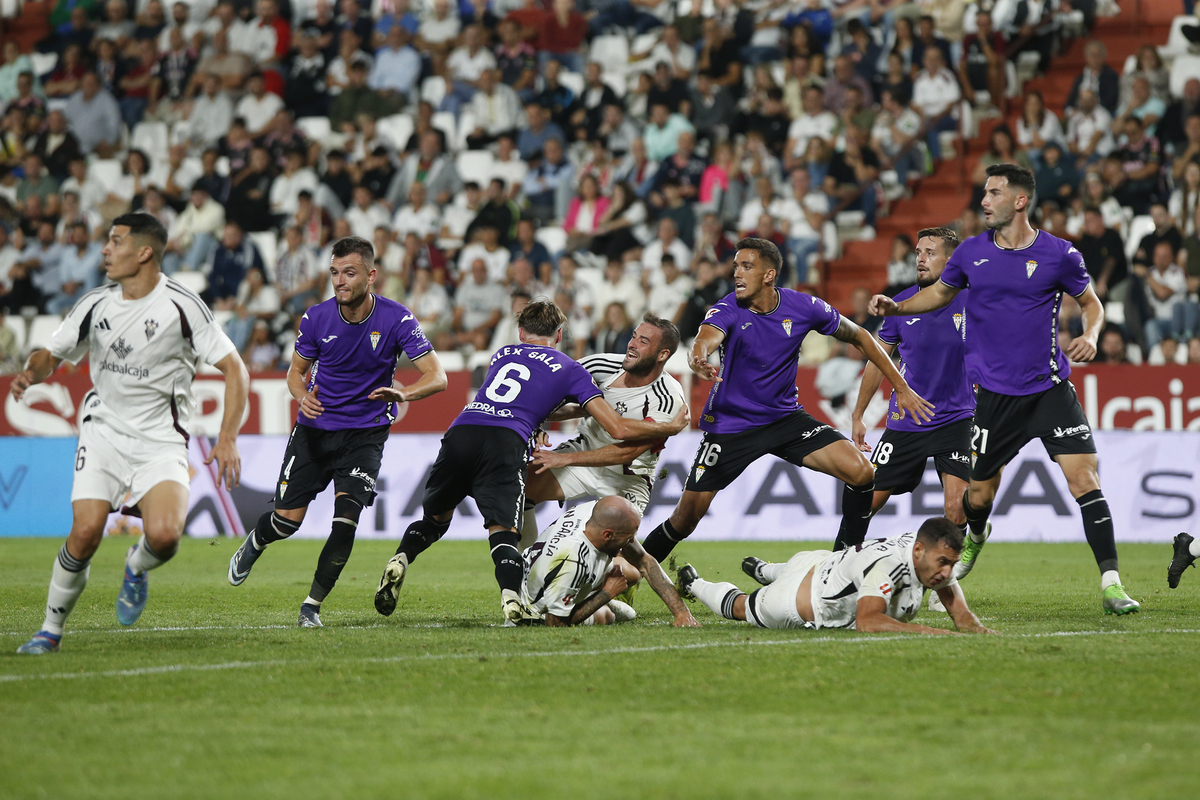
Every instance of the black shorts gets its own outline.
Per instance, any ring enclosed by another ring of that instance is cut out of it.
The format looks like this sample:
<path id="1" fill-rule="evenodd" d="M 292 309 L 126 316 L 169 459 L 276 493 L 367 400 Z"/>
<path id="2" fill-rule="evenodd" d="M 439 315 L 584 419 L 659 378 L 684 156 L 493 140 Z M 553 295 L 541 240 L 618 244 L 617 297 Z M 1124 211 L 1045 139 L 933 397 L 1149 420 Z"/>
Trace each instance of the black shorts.
<path id="1" fill-rule="evenodd" d="M 779 421 L 741 432 L 724 434 L 705 432 L 687 481 L 686 489 L 690 491 L 718 491 L 728 486 L 753 462 L 764 455 L 772 454 L 799 467 L 806 456 L 833 443 L 847 439 L 830 425 L 819 422 L 801 408 Z"/>
<path id="2" fill-rule="evenodd" d="M 338 430 L 324 430 L 296 423 L 288 441 L 273 503 L 277 509 L 295 509 L 305 507 L 333 481 L 336 492 L 348 494 L 364 506 L 371 506 L 376 495 L 376 484 L 384 447 L 389 434 L 389 426 Z"/>
<path id="3" fill-rule="evenodd" d="M 977 392 L 977 403 L 972 440 L 972 480 L 989 480 L 1015 457 L 1023 446 L 1034 438 L 1040 438 L 1048 454 L 1053 458 L 1065 454 L 1093 454 L 1097 452 L 1091 429 L 1072 384 L 1068 380 L 1040 393 L 1024 396 L 1012 396 L 995 393 L 980 387 Z"/>
<path id="4" fill-rule="evenodd" d="M 468 495 L 473 497 L 483 517 L 485 527 L 496 525 L 519 530 L 525 499 L 525 478 L 527 467 L 528 442 L 517 433 L 507 428 L 475 425 L 459 425 L 450 428 L 444 436 L 425 488 L 422 507 L 427 515 L 435 516 L 455 509 Z"/>
<path id="5" fill-rule="evenodd" d="M 875 469 L 875 489 L 896 494 L 910 493 L 919 486 L 923 477 L 928 459 L 933 458 L 939 477 L 948 474 L 966 481 L 970 481 L 970 444 L 973 426 L 970 418 L 957 421 L 926 431 L 902 431 L 886 430 L 870 456 Z"/>

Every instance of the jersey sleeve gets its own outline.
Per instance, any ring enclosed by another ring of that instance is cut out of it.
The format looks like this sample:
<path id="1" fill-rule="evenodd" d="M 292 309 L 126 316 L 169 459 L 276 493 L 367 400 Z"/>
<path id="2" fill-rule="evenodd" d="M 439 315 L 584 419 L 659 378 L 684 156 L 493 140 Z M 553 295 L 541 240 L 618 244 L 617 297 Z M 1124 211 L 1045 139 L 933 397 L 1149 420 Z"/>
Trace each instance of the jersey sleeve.
<path id="1" fill-rule="evenodd" d="M 414 360 L 433 351 L 433 347 L 426 336 L 420 324 L 413 314 L 410 312 L 405 314 L 401 323 L 398 340 L 398 346 L 410 360 Z"/>
<path id="2" fill-rule="evenodd" d="M 602 392 L 596 384 L 590 372 L 577 362 L 572 362 L 570 369 L 566 394 L 574 398 L 580 405 L 584 405 L 597 397 L 602 397 Z"/>
<path id="3" fill-rule="evenodd" d="M 314 330 L 314 324 L 309 313 L 305 312 L 300 322 L 294 347 L 296 352 L 307 361 L 315 361 L 319 355 L 317 346 L 318 340 Z"/>
<path id="4" fill-rule="evenodd" d="M 56 358 L 76 365 L 89 350 L 92 321 L 92 311 L 102 298 L 94 296 L 85 296 L 74 307 L 63 320 L 52 336 L 46 349 Z"/>
<path id="5" fill-rule="evenodd" d="M 948 259 L 940 277 L 941 282 L 952 288 L 960 290 L 967 288 L 969 284 L 968 279 L 963 267 L 964 252 L 966 248 L 959 247 Z"/>
<path id="6" fill-rule="evenodd" d="M 892 316 L 888 316 L 884 321 L 877 332 L 877 338 L 882 341 L 888 344 L 894 345 L 899 343 L 901 339 L 901 331 L 900 318 Z"/>
<path id="7" fill-rule="evenodd" d="M 219 324 L 207 316 L 191 314 L 185 311 L 192 331 L 192 344 L 198 356 L 207 364 L 214 365 L 230 354 L 237 352 L 236 348 Z"/>
<path id="8" fill-rule="evenodd" d="M 1082 254 L 1072 244 L 1065 252 L 1061 261 L 1060 274 L 1060 284 L 1071 296 L 1078 297 L 1086 291 L 1090 278 Z"/>
<path id="9" fill-rule="evenodd" d="M 590 595 L 593 587 L 577 585 L 581 583 L 581 565 L 569 552 L 561 551 L 552 557 L 553 561 L 548 567 L 546 578 L 539 596 L 533 602 L 534 609 L 557 617 L 570 618 L 576 604 Z"/>
<path id="10" fill-rule="evenodd" d="M 674 418 L 685 402 L 683 391 L 678 381 L 667 381 L 665 375 L 652 384 L 649 396 L 649 405 L 648 418 L 655 422 L 669 422 Z"/>
<path id="11" fill-rule="evenodd" d="M 717 302 L 707 311 L 702 324 L 710 325 L 727 334 L 736 323 L 737 310 L 736 303 L 728 297 Z"/>
<path id="12" fill-rule="evenodd" d="M 840 326 L 841 314 L 826 301 L 816 297 L 811 297 L 812 305 L 810 311 L 811 329 L 827 336 L 833 336 Z"/>
<path id="13" fill-rule="evenodd" d="M 885 556 L 869 566 L 862 578 L 859 588 L 859 599 L 866 597 L 878 597 L 886 602 L 890 601 L 892 594 L 895 589 L 894 582 L 891 574 L 901 562 L 895 556 Z"/>

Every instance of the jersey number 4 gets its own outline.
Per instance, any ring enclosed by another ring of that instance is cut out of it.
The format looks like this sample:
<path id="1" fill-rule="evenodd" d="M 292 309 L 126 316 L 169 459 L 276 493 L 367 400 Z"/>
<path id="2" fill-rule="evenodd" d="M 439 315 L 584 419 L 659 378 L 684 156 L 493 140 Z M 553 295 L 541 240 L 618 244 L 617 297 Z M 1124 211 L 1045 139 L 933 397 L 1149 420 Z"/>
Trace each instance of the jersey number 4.
<path id="1" fill-rule="evenodd" d="M 510 363 L 500 369 L 485 390 L 485 396 L 496 403 L 510 403 L 519 395 L 523 387 L 523 383 L 531 377 L 530 369 L 520 364 Z"/>

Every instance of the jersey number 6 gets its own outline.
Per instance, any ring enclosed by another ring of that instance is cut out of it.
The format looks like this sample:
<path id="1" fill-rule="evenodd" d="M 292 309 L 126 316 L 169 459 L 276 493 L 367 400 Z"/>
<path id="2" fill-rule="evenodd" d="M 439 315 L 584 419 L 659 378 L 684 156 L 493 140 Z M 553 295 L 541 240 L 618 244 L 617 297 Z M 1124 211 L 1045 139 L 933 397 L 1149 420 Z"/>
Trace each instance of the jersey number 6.
<path id="1" fill-rule="evenodd" d="M 504 366 L 496 375 L 485 391 L 485 396 L 495 402 L 502 403 L 510 403 L 517 397 L 523 388 L 522 383 L 530 378 L 531 374 L 528 368 L 519 364 L 510 363 Z"/>

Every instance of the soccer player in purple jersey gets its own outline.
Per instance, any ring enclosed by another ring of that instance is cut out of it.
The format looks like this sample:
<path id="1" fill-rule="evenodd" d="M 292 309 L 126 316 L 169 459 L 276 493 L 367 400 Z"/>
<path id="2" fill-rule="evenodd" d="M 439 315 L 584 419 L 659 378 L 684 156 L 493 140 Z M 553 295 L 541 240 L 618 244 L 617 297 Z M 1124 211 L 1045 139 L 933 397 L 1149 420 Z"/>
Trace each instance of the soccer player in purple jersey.
<path id="1" fill-rule="evenodd" d="M 967 377 L 964 356 L 967 321 L 964 308 L 969 292 L 963 291 L 948 307 L 911 319 L 888 318 L 876 335 L 887 354 L 900 350 L 900 371 L 918 393 L 934 404 L 936 410 L 930 423 L 919 426 L 910 418 L 902 418 L 893 393 L 883 435 L 873 450 L 865 441 L 866 429 L 862 416 L 881 385 L 883 373 L 871 363 L 866 366 L 852 420 L 852 440 L 864 452 L 872 452 L 871 461 L 875 467 L 875 490 L 871 513 L 879 512 L 891 495 L 909 493 L 920 485 L 928 459 L 932 457 L 944 490 L 945 518 L 967 531 L 961 503 L 970 477 L 970 446 L 975 399 L 972 383 Z M 959 244 L 958 236 L 946 227 L 920 230 L 916 247 L 918 283 L 895 296 L 900 302 L 939 280 L 947 260 Z M 861 544 L 861 540 L 838 542 L 835 549 Z"/>
<path id="2" fill-rule="evenodd" d="M 972 444 L 972 477 L 962 505 L 971 531 L 955 576 L 962 579 L 972 568 L 992 528 L 988 519 L 1004 466 L 1032 439 L 1040 438 L 1049 455 L 1058 463 L 1081 510 L 1085 535 L 1101 572 L 1102 608 L 1106 614 L 1129 614 L 1141 608 L 1121 586 L 1112 517 L 1099 483 L 1095 445 L 1090 427 L 1070 381 L 1070 361 L 1092 361 L 1104 322 L 1103 308 L 1091 284 L 1081 253 L 1068 242 L 1032 228 L 1027 217 L 1036 186 L 1031 170 L 1008 163 L 989 166 L 982 205 L 988 231 L 964 241 L 950 257 L 939 281 L 900 303 L 879 294 L 871 300 L 870 312 L 890 316 L 924 315 L 949 305 L 962 290 L 970 287 L 966 308 L 970 329 L 966 342 L 967 375 L 978 385 Z M 1063 352 L 1058 346 L 1057 332 L 1058 315 L 1064 291 L 1077 299 L 1083 312 L 1086 330 Z"/>
<path id="3" fill-rule="evenodd" d="M 375 599 L 376 610 L 385 616 L 392 614 L 410 563 L 447 532 L 455 509 L 468 495 L 475 499 L 489 533 L 489 541 L 506 624 L 529 624 L 535 617 L 519 596 L 525 568 L 517 546 L 524 503 L 526 466 L 535 430 L 565 400 L 577 401 L 613 438 L 628 441 L 652 440 L 672 436 L 688 424 L 686 404 L 672 421 L 656 422 L 623 418 L 608 404 L 586 368 L 553 348 L 561 341 L 564 313 L 551 302 L 541 301 L 529 304 L 517 317 L 521 345 L 502 347 L 492 358 L 483 386 L 448 429 L 429 477 L 423 499 L 423 518 L 408 527 L 394 556 L 387 562 Z M 679 627 L 696 623 L 681 602 L 671 610 Z"/>
<path id="4" fill-rule="evenodd" d="M 899 409 L 928 421 L 934 407 L 915 394 L 872 336 L 823 301 L 810 295 L 774 286 L 783 262 L 778 247 L 765 239 L 747 238 L 738 242 L 734 262 L 734 291 L 711 307 L 692 347 L 690 366 L 702 379 L 715 381 L 699 423 L 705 433 L 682 495 L 672 515 L 649 534 L 644 543 L 645 550 L 661 562 L 677 544 L 693 532 L 718 491 L 729 485 L 754 461 L 767 454 L 837 477 L 852 488 L 843 506 L 841 541 L 862 541 L 870 515 L 874 488 L 873 469 L 866 456 L 837 430 L 812 418 L 797 404 L 796 371 L 801 342 L 811 329 L 852 344 L 862 351 L 896 387 Z M 720 367 L 708 363 L 712 352 L 720 352 Z"/>
<path id="5" fill-rule="evenodd" d="M 333 481 L 336 493 L 331 533 L 321 553 L 308 597 L 301 603 L 299 627 L 321 627 L 320 607 L 335 585 L 351 553 L 360 513 L 375 500 L 376 481 L 391 424 L 396 420 L 395 403 L 417 400 L 443 391 L 448 383 L 441 363 L 410 309 L 370 291 L 377 277 L 372 244 L 358 237 L 346 237 L 334 243 L 330 268 L 335 297 L 308 309 L 302 318 L 287 379 L 290 392 L 301 407 L 286 449 L 274 499 L 275 510 L 264 513 L 230 561 L 228 579 L 235 586 L 243 583 L 268 544 L 289 537 L 299 529 L 311 501 Z M 399 386 L 393 377 L 401 354 L 414 361 L 422 376 L 409 387 Z"/>

